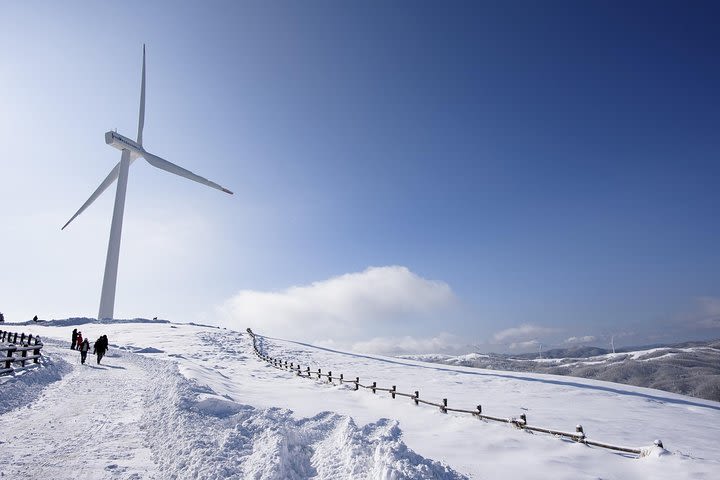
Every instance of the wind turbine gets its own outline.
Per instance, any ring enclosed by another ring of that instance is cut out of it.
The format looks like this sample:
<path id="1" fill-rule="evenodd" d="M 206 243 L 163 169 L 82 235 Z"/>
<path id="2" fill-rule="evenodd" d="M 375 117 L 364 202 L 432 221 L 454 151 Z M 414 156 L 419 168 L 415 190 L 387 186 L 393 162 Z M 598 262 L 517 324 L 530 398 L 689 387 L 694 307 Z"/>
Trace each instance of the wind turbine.
<path id="1" fill-rule="evenodd" d="M 113 318 L 121 235 L 129 167 L 136 159 L 142 157 L 151 165 L 158 168 L 230 194 L 234 193 L 220 185 L 146 151 L 143 146 L 143 133 L 145 110 L 145 46 L 143 43 L 143 59 L 138 131 L 136 142 L 114 131 L 110 131 L 105 134 L 105 142 L 109 145 L 122 151 L 120 161 L 111 171 L 89 198 L 61 229 L 63 230 L 98 198 L 114 181 L 118 179 L 114 206 L 99 309 L 98 320 L 109 319 Z"/>

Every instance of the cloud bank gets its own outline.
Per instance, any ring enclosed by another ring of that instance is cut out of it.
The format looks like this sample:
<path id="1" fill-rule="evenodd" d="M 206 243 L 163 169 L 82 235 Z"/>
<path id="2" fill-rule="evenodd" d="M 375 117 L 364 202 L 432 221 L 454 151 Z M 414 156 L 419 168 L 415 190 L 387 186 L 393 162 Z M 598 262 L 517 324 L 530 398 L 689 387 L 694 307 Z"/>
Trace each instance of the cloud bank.
<path id="1" fill-rule="evenodd" d="M 496 332 L 493 336 L 493 340 L 498 343 L 504 343 L 513 342 L 518 343 L 556 332 L 557 329 L 530 324 L 523 324 L 519 326 L 510 328 Z"/>
<path id="2" fill-rule="evenodd" d="M 596 336 L 588 335 L 584 336 L 574 336 L 567 338 L 564 342 L 564 343 L 569 344 L 581 344 L 593 342 L 597 341 L 598 339 Z"/>
<path id="3" fill-rule="evenodd" d="M 389 352 L 389 343 L 397 342 L 398 350 L 411 350 L 424 344 L 442 344 L 443 340 L 402 338 L 398 339 L 382 339 L 383 334 L 402 324 L 408 325 L 408 331 L 416 332 L 417 328 L 410 328 L 416 321 L 439 315 L 453 307 L 457 300 L 450 287 L 444 282 L 424 279 L 403 266 L 369 267 L 362 272 L 345 274 L 308 285 L 291 287 L 281 291 L 271 292 L 243 290 L 224 302 L 217 310 L 222 324 L 238 329 L 250 327 L 265 335 L 330 344 L 354 345 L 367 350 Z"/>
<path id="4" fill-rule="evenodd" d="M 696 302 L 699 306 L 701 312 L 696 320 L 696 324 L 701 328 L 712 329 L 720 328 L 720 298 L 712 297 L 698 297 Z"/>
<path id="5" fill-rule="evenodd" d="M 464 343 L 463 339 L 455 335 L 443 332 L 436 336 L 424 338 L 410 336 L 396 337 L 378 337 L 365 341 L 355 342 L 349 348 L 354 351 L 390 355 L 416 354 L 427 353 L 466 353 L 472 347 Z"/>

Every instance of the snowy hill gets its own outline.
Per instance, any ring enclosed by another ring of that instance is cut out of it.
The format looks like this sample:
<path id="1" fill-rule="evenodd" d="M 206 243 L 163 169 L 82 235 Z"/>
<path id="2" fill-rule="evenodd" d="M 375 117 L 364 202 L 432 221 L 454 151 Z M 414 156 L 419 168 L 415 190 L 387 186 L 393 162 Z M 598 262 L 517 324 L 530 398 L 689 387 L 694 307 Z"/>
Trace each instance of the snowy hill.
<path id="1" fill-rule="evenodd" d="M 551 350 L 543 353 L 543 359 L 537 358 L 538 354 L 509 355 L 505 354 L 470 354 L 457 356 L 445 355 L 406 355 L 398 357 L 436 363 L 510 371 L 544 373 L 589 378 L 657 389 L 720 402 L 720 340 L 702 342 L 698 341 L 672 345 L 618 349 L 616 353 L 595 347 Z"/>
<path id="2" fill-rule="evenodd" d="M 420 391 L 423 399 L 448 399 L 449 405 L 470 408 L 482 403 L 483 411 L 503 418 L 527 414 L 528 423 L 570 431 L 582 423 L 588 438 L 631 447 L 648 447 L 649 454 L 639 459 L 542 434 L 534 434 L 503 424 L 481 421 L 472 417 L 414 405 L 413 400 L 323 382 L 300 378 L 290 372 L 274 369 L 254 355 L 248 334 L 205 326 L 156 322 L 83 323 L 78 327 L 90 340 L 106 333 L 112 350 L 99 366 L 91 356 L 87 365 L 80 365 L 78 353 L 68 349 L 72 320 L 32 325 L 3 326 L 43 337 L 46 366 L 16 376 L 0 378 L 0 475 L 10 478 L 227 478 L 288 479 L 555 478 L 714 478 L 720 468 L 716 425 L 720 424 L 720 403 L 642 388 L 551 375 L 504 372 L 334 351 L 285 340 L 262 338 L 264 351 L 315 370 L 319 368 L 385 386 L 397 385 L 398 391 Z M 654 439 L 661 438 L 668 452 L 651 445 Z M 33 435 L 24 434 L 23 426 L 32 426 Z"/>

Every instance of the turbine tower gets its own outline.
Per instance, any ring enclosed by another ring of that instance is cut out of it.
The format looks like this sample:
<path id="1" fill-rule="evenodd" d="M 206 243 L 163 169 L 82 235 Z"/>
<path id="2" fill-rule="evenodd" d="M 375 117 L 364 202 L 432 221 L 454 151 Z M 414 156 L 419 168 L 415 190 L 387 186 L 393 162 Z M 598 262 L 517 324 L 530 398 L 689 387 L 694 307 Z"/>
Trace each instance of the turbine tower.
<path id="1" fill-rule="evenodd" d="M 60 230 L 63 230 L 101 195 L 114 181 L 118 181 L 117 186 L 102 288 L 98 318 L 100 320 L 113 318 L 121 235 L 129 167 L 136 159 L 142 157 L 152 166 L 186 178 L 230 194 L 234 193 L 220 185 L 146 151 L 143 146 L 143 133 L 145 109 L 145 45 L 143 45 L 143 59 L 138 131 L 136 141 L 112 131 L 106 132 L 105 137 L 106 144 L 122 151 L 120 161 L 81 207 Z"/>

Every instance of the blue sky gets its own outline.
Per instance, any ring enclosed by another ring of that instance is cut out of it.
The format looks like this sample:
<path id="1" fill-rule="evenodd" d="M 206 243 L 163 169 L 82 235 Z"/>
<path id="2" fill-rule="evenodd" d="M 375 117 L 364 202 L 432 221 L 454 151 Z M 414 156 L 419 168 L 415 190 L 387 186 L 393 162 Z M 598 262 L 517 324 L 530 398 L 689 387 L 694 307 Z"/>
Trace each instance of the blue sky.
<path id="1" fill-rule="evenodd" d="M 136 162 L 130 173 L 116 306 L 116 315 L 211 321 L 346 345 L 407 345 L 407 349 L 444 348 L 461 343 L 494 350 L 532 350 L 540 344 L 565 345 L 585 336 L 602 345 L 614 333 L 617 344 L 717 337 L 720 332 L 719 124 L 718 8 L 711 2 L 551 2 L 456 2 L 449 4 L 418 2 L 230 2 L 188 3 L 13 2 L 3 5 L 0 25 L 0 137 L 6 153 L 0 164 L 0 217 L 4 226 L 0 263 L 0 309 L 11 319 L 96 316 L 114 192 L 111 188 L 64 232 L 59 230 L 120 158 L 103 141 L 104 132 L 113 128 L 133 138 L 136 132 L 142 42 L 148 45 L 147 109 L 144 142 L 147 149 L 236 191 L 231 198 Z M 322 317 L 318 331 L 290 327 Z"/>

